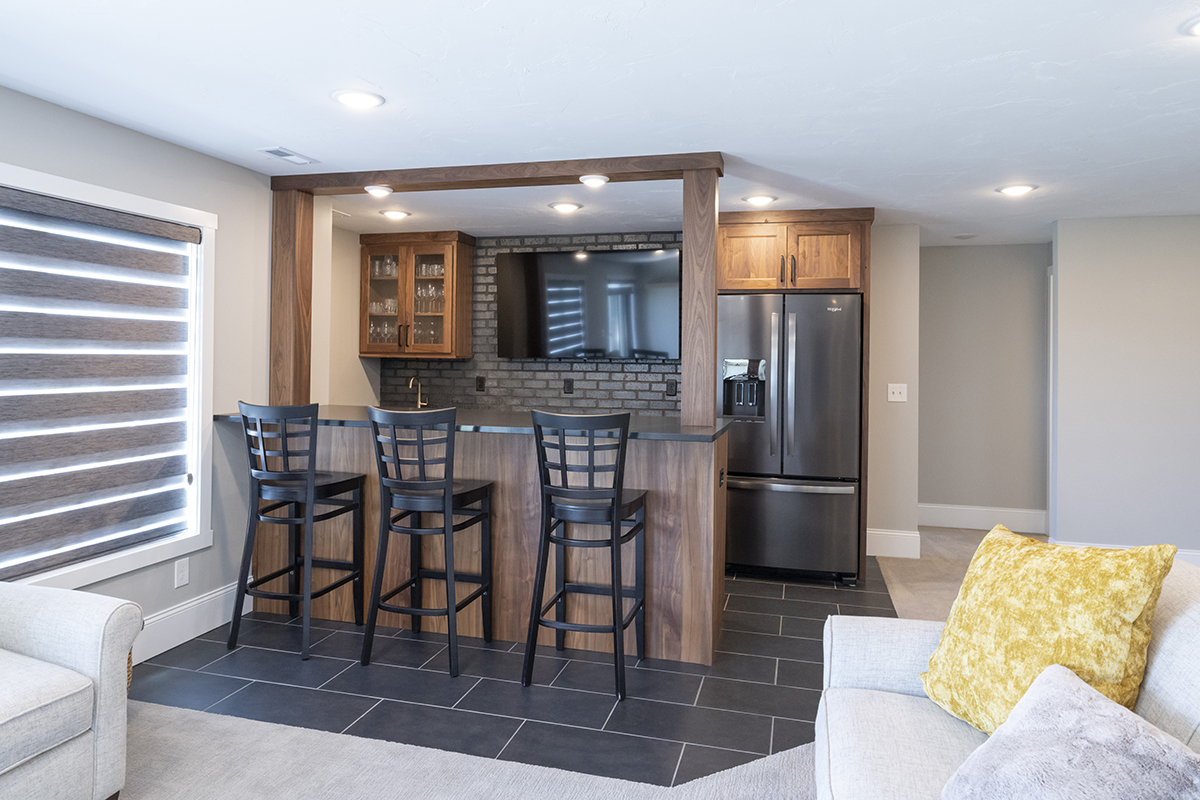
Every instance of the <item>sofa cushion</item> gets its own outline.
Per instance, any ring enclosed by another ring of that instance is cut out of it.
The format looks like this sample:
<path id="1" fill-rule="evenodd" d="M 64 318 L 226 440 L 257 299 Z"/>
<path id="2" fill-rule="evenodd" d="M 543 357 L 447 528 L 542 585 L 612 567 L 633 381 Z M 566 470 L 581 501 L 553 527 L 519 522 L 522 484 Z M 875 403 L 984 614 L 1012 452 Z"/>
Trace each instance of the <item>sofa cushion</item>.
<path id="1" fill-rule="evenodd" d="M 1143 677 L 1153 615 L 1164 578 L 1171 568 L 1176 546 L 1160 545 L 1119 550 L 1046 544 L 1014 534 L 999 525 L 987 535 L 975 553 L 923 679 L 927 695 L 946 710 L 989 734 L 997 729 L 1045 666 L 1061 663 L 1108 698 L 1132 709 Z"/>
<path id="2" fill-rule="evenodd" d="M 0 774 L 89 730 L 92 726 L 94 689 L 91 679 L 66 668 L 0 649 Z"/>
<path id="3" fill-rule="evenodd" d="M 943 789 L 942 800 L 990 800 L 994 798 L 1020 798 L 1024 800 L 1074 800 L 1078 798 L 1109 797 L 1125 800 L 1200 800 L 1200 757 L 1166 734 L 1088 686 L 1064 666 L 1052 665 L 1042 672 L 992 737 L 967 758 Z"/>
<path id="4" fill-rule="evenodd" d="M 1200 567 L 1177 560 L 1166 580 L 1155 612 L 1145 674 L 1134 711 L 1152 724 L 1178 739 L 1195 751 L 1200 752 L 1200 670 L 1197 666 L 1200 655 Z"/>
<path id="5" fill-rule="evenodd" d="M 816 772 L 818 796 L 822 800 L 937 800 L 947 781 L 967 758 L 987 737 L 968 724 L 951 716 L 927 698 L 874 690 L 829 688 L 823 693 L 817 719 Z"/>

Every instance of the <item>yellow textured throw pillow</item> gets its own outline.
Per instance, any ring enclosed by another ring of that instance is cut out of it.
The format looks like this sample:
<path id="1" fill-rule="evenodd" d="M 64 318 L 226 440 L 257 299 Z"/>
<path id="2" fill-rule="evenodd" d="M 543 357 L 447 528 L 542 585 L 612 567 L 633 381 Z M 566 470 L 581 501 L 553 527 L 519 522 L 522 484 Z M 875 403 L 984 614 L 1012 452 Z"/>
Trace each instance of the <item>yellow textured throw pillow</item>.
<path id="1" fill-rule="evenodd" d="M 927 695 L 944 709 L 989 735 L 1001 724 L 1037 676 L 1049 665 L 1062 664 L 1103 695 L 1128 708 L 1133 707 L 1143 675 L 1152 619 L 1164 579 L 1171 567 L 1177 547 L 1168 544 L 1118 550 L 1045 544 L 996 526 L 985 538 L 974 555 L 926 673 L 921 675 Z"/>

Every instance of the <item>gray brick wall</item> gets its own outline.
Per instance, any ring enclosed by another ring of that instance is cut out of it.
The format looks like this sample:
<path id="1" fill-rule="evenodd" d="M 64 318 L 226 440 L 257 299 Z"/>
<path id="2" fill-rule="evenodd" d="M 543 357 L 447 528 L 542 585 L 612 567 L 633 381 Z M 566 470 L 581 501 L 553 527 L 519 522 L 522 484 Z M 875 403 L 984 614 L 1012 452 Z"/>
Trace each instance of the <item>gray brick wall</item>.
<path id="1" fill-rule="evenodd" d="M 556 236 L 533 236 L 482 238 L 477 240 L 474 263 L 473 334 L 473 359 L 466 361 L 381 359 L 381 403 L 387 407 L 407 407 L 415 404 L 416 388 L 408 389 L 409 378 L 418 377 L 431 406 L 461 406 L 563 409 L 594 413 L 627 409 L 639 414 L 674 416 L 680 415 L 680 396 L 667 397 L 667 380 L 680 381 L 680 360 L 513 360 L 497 358 L 496 292 L 496 253 L 567 250 L 680 249 L 683 235 L 678 232 L 654 232 Z M 574 380 L 574 394 L 564 394 L 564 378 Z M 486 392 L 475 391 L 477 376 L 485 378 Z"/>

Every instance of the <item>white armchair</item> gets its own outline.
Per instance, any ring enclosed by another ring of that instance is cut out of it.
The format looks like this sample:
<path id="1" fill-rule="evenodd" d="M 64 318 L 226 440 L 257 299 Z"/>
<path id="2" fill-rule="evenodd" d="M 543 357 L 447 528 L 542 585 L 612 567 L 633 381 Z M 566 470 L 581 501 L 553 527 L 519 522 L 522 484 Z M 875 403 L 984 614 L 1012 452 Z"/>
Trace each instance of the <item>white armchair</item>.
<path id="1" fill-rule="evenodd" d="M 0 583 L 0 797 L 105 800 L 115 798 L 124 785 L 126 752 L 126 687 L 128 654 L 142 625 L 142 611 L 135 603 L 84 592 Z"/>

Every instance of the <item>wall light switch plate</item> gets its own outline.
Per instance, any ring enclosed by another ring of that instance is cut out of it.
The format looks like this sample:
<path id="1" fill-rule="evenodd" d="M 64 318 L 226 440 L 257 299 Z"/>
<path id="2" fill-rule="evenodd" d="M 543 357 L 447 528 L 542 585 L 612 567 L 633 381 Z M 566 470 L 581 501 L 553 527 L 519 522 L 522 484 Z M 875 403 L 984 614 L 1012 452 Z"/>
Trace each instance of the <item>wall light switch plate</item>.
<path id="1" fill-rule="evenodd" d="M 475 388 L 476 392 L 485 393 L 486 391 L 486 380 L 484 375 L 480 375 L 476 377 Z"/>
<path id="2" fill-rule="evenodd" d="M 183 558 L 175 561 L 175 573 L 174 584 L 175 588 L 180 588 L 188 584 L 190 579 L 189 572 L 189 558 Z"/>
<path id="3" fill-rule="evenodd" d="M 570 378 L 565 378 L 563 384 L 563 394 L 574 394 L 574 381 Z"/>
<path id="4" fill-rule="evenodd" d="M 673 397 L 677 395 L 678 391 L 678 382 L 674 379 L 669 379 L 666 383 L 666 396 Z"/>
<path id="5" fill-rule="evenodd" d="M 887 398 L 888 402 L 896 402 L 900 403 L 907 402 L 907 384 L 888 384 L 887 388 L 888 392 Z"/>

